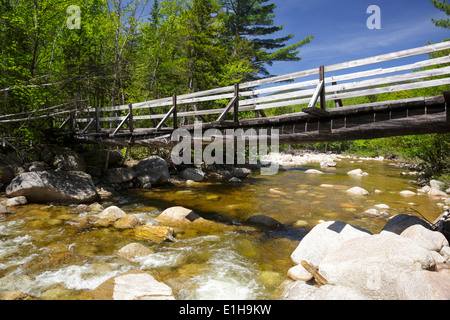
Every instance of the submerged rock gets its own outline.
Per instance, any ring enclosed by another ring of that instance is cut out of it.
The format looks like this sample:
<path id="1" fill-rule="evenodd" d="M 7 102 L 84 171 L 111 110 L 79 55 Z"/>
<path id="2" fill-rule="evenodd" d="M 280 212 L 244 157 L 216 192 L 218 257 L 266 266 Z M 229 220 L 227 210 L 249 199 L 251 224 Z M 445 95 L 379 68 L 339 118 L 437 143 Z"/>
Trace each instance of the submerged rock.
<path id="1" fill-rule="evenodd" d="M 24 196 L 29 202 L 44 203 L 78 204 L 95 202 L 99 197 L 95 187 L 90 176 L 84 172 L 74 171 L 42 171 L 40 172 L 26 172 L 19 175 L 13 179 L 6 189 L 6 196 L 11 197 Z"/>
<path id="2" fill-rule="evenodd" d="M 281 223 L 275 219 L 264 215 L 256 215 L 249 218 L 245 221 L 245 224 L 247 224 L 261 228 L 266 229 L 276 229 L 282 227 Z"/>
<path id="3" fill-rule="evenodd" d="M 161 243 L 167 240 L 171 240 L 173 238 L 174 232 L 173 228 L 162 226 L 157 226 L 143 225 L 135 228 L 134 233 L 138 240 L 144 240 L 156 243 Z"/>
<path id="4" fill-rule="evenodd" d="M 145 246 L 139 243 L 131 243 L 120 249 L 116 254 L 121 257 L 128 260 L 133 260 L 133 259 L 141 257 L 146 256 L 153 253 L 154 252 L 152 249 Z"/>

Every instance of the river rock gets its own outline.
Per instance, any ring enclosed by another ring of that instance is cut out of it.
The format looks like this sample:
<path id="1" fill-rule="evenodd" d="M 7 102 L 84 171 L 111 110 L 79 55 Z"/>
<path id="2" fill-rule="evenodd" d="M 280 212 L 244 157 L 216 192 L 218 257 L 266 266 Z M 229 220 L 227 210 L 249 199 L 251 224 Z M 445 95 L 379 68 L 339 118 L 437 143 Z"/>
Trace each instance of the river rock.
<path id="1" fill-rule="evenodd" d="M 64 171 L 86 171 L 86 165 L 85 161 L 83 157 L 73 150 L 69 149 L 65 149 L 63 150 L 58 150 L 53 160 L 52 164 L 56 169 Z"/>
<path id="2" fill-rule="evenodd" d="M 249 218 L 245 221 L 245 224 L 247 224 L 258 227 L 264 229 L 277 229 L 283 226 L 282 225 L 281 223 L 275 219 L 264 215 L 256 215 Z"/>
<path id="3" fill-rule="evenodd" d="M 6 195 L 10 197 L 25 196 L 29 202 L 44 203 L 77 204 L 94 202 L 99 198 L 94 185 L 90 176 L 84 172 L 74 171 L 65 172 L 63 171 L 42 171 L 40 172 L 26 172 L 19 175 L 13 179 L 6 189 Z"/>
<path id="4" fill-rule="evenodd" d="M 126 217 L 126 213 L 121 209 L 116 206 L 111 206 L 101 211 L 103 212 L 99 213 L 99 217 L 100 217 L 107 220 L 111 222 L 114 222 L 119 219 L 124 218 Z"/>
<path id="5" fill-rule="evenodd" d="M 320 171 L 315 169 L 309 169 L 304 172 L 307 174 L 322 174 L 324 173 Z"/>
<path id="6" fill-rule="evenodd" d="M 309 272 L 300 264 L 289 269 L 287 274 L 289 278 L 290 278 L 296 281 L 309 281 L 313 279 L 313 275 Z"/>
<path id="7" fill-rule="evenodd" d="M 246 168 L 234 168 L 233 171 L 233 176 L 238 178 L 241 179 L 246 178 L 251 175 L 252 171 L 250 169 Z"/>
<path id="8" fill-rule="evenodd" d="M 441 249 L 440 253 L 445 259 L 450 260 L 450 247 L 448 246 L 446 246 Z"/>
<path id="9" fill-rule="evenodd" d="M 4 293 L 12 291 L 16 291 L 19 290 L 24 292 L 28 292 L 32 289 L 35 282 L 35 279 L 27 275 L 23 274 L 18 274 L 16 275 L 12 274 L 8 274 L 8 275 L 1 278 L 0 279 L 0 293 Z"/>
<path id="10" fill-rule="evenodd" d="M 123 158 L 122 152 L 119 150 L 109 150 L 97 149 L 93 149 L 82 154 L 85 160 L 85 162 L 91 166 L 97 167 L 104 168 L 108 157 L 109 152 L 108 166 L 118 165 L 122 162 Z"/>
<path id="11" fill-rule="evenodd" d="M 444 192 L 436 188 L 431 187 L 428 192 L 427 194 L 432 197 L 447 197 L 447 194 Z"/>
<path id="12" fill-rule="evenodd" d="M 318 267 L 323 258 L 336 249 L 344 242 L 350 239 L 371 236 L 371 232 L 340 221 L 328 221 L 320 224 L 316 226 L 303 238 L 298 246 L 290 256 L 294 263 L 299 264 L 303 259 L 311 265 L 316 268 Z"/>
<path id="13" fill-rule="evenodd" d="M 431 268 L 435 263 L 433 258 L 428 250 L 415 244 L 412 240 L 402 237 L 393 233 L 385 232 L 385 233 L 353 239 L 346 241 L 337 249 L 329 253 L 321 262 L 319 266 L 319 273 L 331 284 L 348 286 L 362 293 L 371 299 L 380 300 L 394 300 L 398 298 L 395 288 L 395 281 L 398 276 L 403 273 L 423 270 Z"/>
<path id="14" fill-rule="evenodd" d="M 431 251 L 439 252 L 445 246 L 449 246 L 449 243 L 443 234 L 437 231 L 430 230 L 419 224 L 416 224 L 409 227 L 403 231 L 400 235 L 413 241 L 418 245 L 423 247 Z"/>
<path id="15" fill-rule="evenodd" d="M 400 300 L 450 300 L 450 276 L 442 273 L 422 270 L 421 271 L 417 271 L 400 274 L 395 283 L 396 292 Z"/>
<path id="16" fill-rule="evenodd" d="M 143 185 L 149 182 L 154 186 L 160 184 L 166 183 L 170 178 L 168 166 L 165 160 L 158 156 L 152 156 L 140 161 L 134 168 L 136 175 L 137 180 Z"/>
<path id="17" fill-rule="evenodd" d="M 108 279 L 95 289 L 90 292 L 95 300 L 175 300 L 172 289 L 164 283 L 158 281 L 151 275 L 143 271 L 128 271 L 112 278 Z"/>
<path id="18" fill-rule="evenodd" d="M 354 169 L 356 170 L 352 170 L 346 173 L 349 175 L 356 176 L 365 176 L 369 174 L 365 172 L 362 171 L 364 170 L 358 169 Z"/>
<path id="19" fill-rule="evenodd" d="M 13 180 L 17 173 L 17 169 L 19 166 L 16 162 L 5 155 L 4 154 L 0 154 L 0 182 L 6 184 L 10 183 Z"/>
<path id="20" fill-rule="evenodd" d="M 140 225 L 141 225 L 141 223 L 139 219 L 134 215 L 133 214 L 129 214 L 122 218 L 121 218 L 114 222 L 114 227 L 118 229 L 133 229 Z"/>
<path id="21" fill-rule="evenodd" d="M 20 291 L 13 291 L 5 293 L 1 295 L 0 296 L 0 300 L 13 300 L 17 301 L 22 300 L 35 300 L 36 298 L 30 295 Z"/>
<path id="22" fill-rule="evenodd" d="M 345 286 L 337 285 L 326 285 L 318 287 L 312 285 L 302 281 L 296 281 L 286 285 L 280 297 L 281 300 L 369 300 L 369 298 L 357 291 L 351 288 Z"/>
<path id="23" fill-rule="evenodd" d="M 192 210 L 190 209 L 179 206 L 174 206 L 176 207 L 171 207 L 163 211 L 157 218 L 159 221 L 167 223 L 188 223 L 193 222 L 198 219 L 202 218 Z"/>
<path id="24" fill-rule="evenodd" d="M 401 191 L 400 194 L 404 196 L 412 196 L 416 195 L 416 193 L 412 191 L 408 190 L 403 190 L 405 191 Z"/>
<path id="25" fill-rule="evenodd" d="M 125 259 L 130 260 L 141 257 L 150 255 L 154 252 L 152 249 L 145 246 L 139 243 L 131 243 L 117 251 L 117 255 Z"/>
<path id="26" fill-rule="evenodd" d="M 28 171 L 32 172 L 41 171 L 45 171 L 47 166 L 46 165 L 44 162 L 38 161 L 36 161 L 31 163 L 28 169 Z"/>
<path id="27" fill-rule="evenodd" d="M 106 170 L 106 171 L 103 177 L 104 182 L 110 184 L 119 184 L 131 181 L 135 178 L 135 174 L 134 170 L 130 168 L 121 167 L 119 168 L 114 168 Z"/>
<path id="28" fill-rule="evenodd" d="M 27 197 L 21 196 L 17 196 L 19 197 L 14 197 L 1 202 L 3 205 L 9 207 L 13 206 L 26 205 L 28 202 L 26 198 Z"/>
<path id="29" fill-rule="evenodd" d="M 360 187 L 354 187 L 352 188 L 351 188 L 347 190 L 346 189 L 347 193 L 349 193 L 355 195 L 368 195 L 369 193 L 368 191 Z"/>
<path id="30" fill-rule="evenodd" d="M 134 228 L 134 234 L 138 240 L 144 240 L 156 243 L 161 243 L 167 240 L 171 240 L 173 237 L 174 231 L 171 227 L 159 226 L 144 225 Z"/>
<path id="31" fill-rule="evenodd" d="M 431 188 L 434 188 L 438 190 L 442 190 L 443 189 L 445 184 L 443 182 L 436 180 L 430 180 L 429 184 Z"/>
<path id="32" fill-rule="evenodd" d="M 426 229 L 433 230 L 429 223 L 423 220 L 416 216 L 407 214 L 399 214 L 391 217 L 381 231 L 382 232 L 387 231 L 392 232 L 399 235 L 410 226 L 418 224 L 426 228 Z"/>
<path id="33" fill-rule="evenodd" d="M 191 180 L 195 182 L 200 182 L 204 180 L 205 174 L 202 170 L 195 168 L 186 168 L 180 173 L 180 177 L 187 180 Z"/>
<path id="34" fill-rule="evenodd" d="M 0 217 L 10 214 L 11 214 L 10 210 L 5 206 L 0 204 Z"/>

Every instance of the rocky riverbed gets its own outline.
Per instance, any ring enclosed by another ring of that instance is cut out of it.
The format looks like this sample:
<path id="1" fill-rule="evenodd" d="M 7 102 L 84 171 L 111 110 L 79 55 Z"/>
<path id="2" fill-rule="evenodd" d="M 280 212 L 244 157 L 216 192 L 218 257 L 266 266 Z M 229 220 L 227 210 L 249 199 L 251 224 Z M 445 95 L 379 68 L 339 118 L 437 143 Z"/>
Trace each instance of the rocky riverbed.
<path id="1" fill-rule="evenodd" d="M 257 165 L 236 167 L 226 166 L 209 166 L 173 167 L 160 157 L 152 156 L 138 162 L 124 164 L 120 153 L 113 151 L 78 152 L 50 148 L 31 162 L 25 162 L 12 155 L 1 155 L 3 169 L 1 175 L 5 192 L 0 209 L 0 299 L 60 299 L 66 297 L 82 299 L 194 299 L 209 296 L 261 299 L 448 299 L 449 264 L 448 221 L 444 216 L 440 224 L 436 214 L 431 222 L 413 213 L 403 214 L 405 204 L 423 211 L 419 201 L 430 203 L 443 213 L 450 204 L 448 192 L 438 180 L 417 186 L 415 171 L 388 170 L 405 177 L 411 177 L 411 183 L 403 189 L 386 190 L 378 179 L 393 179 L 394 183 L 405 181 L 373 170 L 371 163 L 387 168 L 382 158 L 355 158 L 341 155 L 308 153 L 270 154 Z M 281 165 L 280 174 L 272 179 L 260 177 L 255 169 L 274 161 Z M 155 207 L 123 199 L 127 189 L 148 198 Z M 29 253 L 14 251 L 25 247 L 30 249 Z M 62 281 L 62 285 L 48 285 L 53 281 Z M 270 295 L 258 293 L 269 288 Z M 99 237 L 105 239 L 103 244 L 96 242 Z M 98 273 L 91 281 L 85 278 Z"/>

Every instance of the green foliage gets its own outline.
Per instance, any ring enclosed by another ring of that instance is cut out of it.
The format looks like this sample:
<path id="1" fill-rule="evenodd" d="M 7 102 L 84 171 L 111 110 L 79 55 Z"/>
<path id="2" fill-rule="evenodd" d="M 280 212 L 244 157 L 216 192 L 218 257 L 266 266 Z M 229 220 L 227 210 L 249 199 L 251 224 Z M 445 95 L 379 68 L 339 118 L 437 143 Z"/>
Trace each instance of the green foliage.
<path id="1" fill-rule="evenodd" d="M 445 2 L 447 1 L 445 0 L 430 0 L 430 1 L 435 7 L 441 11 L 443 11 L 448 17 L 450 14 L 450 4 Z M 435 20 L 437 19 L 432 19 L 433 23 L 438 27 L 447 28 L 445 29 L 450 29 L 450 19 L 446 18 L 448 19 L 443 19 Z"/>

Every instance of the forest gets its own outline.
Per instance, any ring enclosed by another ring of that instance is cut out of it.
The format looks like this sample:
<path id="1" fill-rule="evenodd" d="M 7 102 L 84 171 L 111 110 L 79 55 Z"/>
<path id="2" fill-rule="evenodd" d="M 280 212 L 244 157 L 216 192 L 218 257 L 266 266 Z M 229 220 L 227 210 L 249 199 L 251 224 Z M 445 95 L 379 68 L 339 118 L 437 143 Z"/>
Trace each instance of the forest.
<path id="1" fill-rule="evenodd" d="M 276 4 L 268 0 L 138 0 L 134 1 L 116 0 L 80 0 L 74 8 L 72 0 L 0 0 L 0 117 L 15 113 L 33 115 L 41 109 L 57 108 L 61 110 L 88 106 L 101 107 L 120 105 L 138 101 L 144 101 L 215 88 L 271 76 L 267 68 L 277 61 L 296 61 L 301 59 L 300 48 L 314 41 L 314 35 L 285 34 L 282 26 L 274 26 Z M 309 149 L 356 153 L 370 155 L 399 156 L 411 160 L 420 160 L 429 176 L 440 176 L 448 180 L 450 156 L 450 135 L 423 135 L 405 137 L 323 144 L 305 147 Z M 21 142 L 42 141 L 43 130 L 50 124 L 43 120 L 0 127 L 3 136 Z M 416 90 L 375 97 L 378 101 L 441 94 L 446 87 L 433 90 Z M 446 1 L 429 0 L 439 10 L 450 15 L 450 6 Z M 450 28 L 449 19 L 433 20 L 437 28 Z M 344 101 L 344 105 L 374 101 L 374 97 L 366 97 L 360 101 Z M 303 39 L 293 44 L 286 44 L 295 37 Z M 270 115 L 287 110 L 275 110 Z"/>

